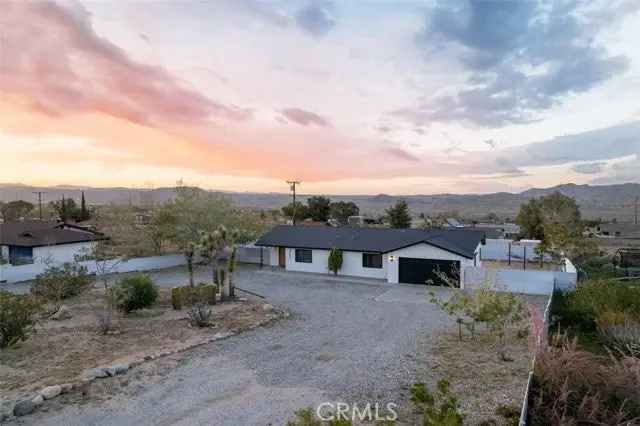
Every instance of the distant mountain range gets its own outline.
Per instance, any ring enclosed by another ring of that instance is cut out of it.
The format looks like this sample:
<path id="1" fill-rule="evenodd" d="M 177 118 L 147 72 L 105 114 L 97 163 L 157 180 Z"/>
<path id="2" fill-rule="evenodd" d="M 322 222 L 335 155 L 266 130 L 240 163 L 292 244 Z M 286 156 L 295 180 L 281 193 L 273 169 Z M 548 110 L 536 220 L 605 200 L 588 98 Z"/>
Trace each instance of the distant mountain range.
<path id="1" fill-rule="evenodd" d="M 633 221 L 635 199 L 640 196 L 640 184 L 626 182 L 626 184 L 594 186 L 590 185 L 564 184 L 548 188 L 533 188 L 520 193 L 462 194 L 413 195 L 401 196 L 383 194 L 373 195 L 328 195 L 334 201 L 354 201 L 360 208 L 362 213 L 373 215 L 382 214 L 385 209 L 400 199 L 406 199 L 414 215 L 424 213 L 428 215 L 441 213 L 456 212 L 463 218 L 479 218 L 490 212 L 506 217 L 514 217 L 522 203 L 532 198 L 549 194 L 556 191 L 575 198 L 580 205 L 585 218 L 598 218 L 611 219 L 615 218 L 619 221 Z M 165 202 L 174 196 L 174 188 L 143 189 L 118 187 L 112 188 L 98 188 L 70 186 L 36 187 L 19 184 L 0 184 L 0 201 L 9 201 L 21 199 L 36 203 L 36 191 L 46 192 L 43 196 L 46 202 L 59 199 L 63 196 L 79 199 L 83 189 L 88 203 L 96 205 L 110 204 L 123 205 L 150 205 Z M 286 193 L 225 192 L 240 206 L 264 209 L 277 209 L 291 201 L 290 195 Z M 309 195 L 301 194 L 297 198 L 304 202 Z"/>

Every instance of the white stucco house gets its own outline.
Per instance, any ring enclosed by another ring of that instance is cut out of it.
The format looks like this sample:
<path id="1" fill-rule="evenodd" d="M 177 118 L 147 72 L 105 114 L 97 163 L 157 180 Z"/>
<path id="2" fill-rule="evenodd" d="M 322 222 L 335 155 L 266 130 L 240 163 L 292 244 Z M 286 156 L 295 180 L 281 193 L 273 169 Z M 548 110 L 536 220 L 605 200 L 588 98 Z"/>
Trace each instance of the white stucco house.
<path id="1" fill-rule="evenodd" d="M 383 279 L 390 283 L 433 284 L 442 284 L 438 272 L 443 272 L 459 278 L 458 272 L 467 266 L 480 266 L 480 249 L 485 235 L 482 231 L 462 230 L 439 230 L 344 227 L 337 228 L 322 226 L 290 226 L 284 225 L 273 228 L 259 239 L 255 245 L 269 248 L 271 266 L 283 268 L 288 271 L 296 271 L 328 274 L 328 254 L 333 247 L 343 252 L 343 263 L 338 275 Z"/>
<path id="2" fill-rule="evenodd" d="M 73 261 L 79 256 L 86 256 L 90 254 L 96 242 L 105 238 L 103 234 L 81 227 L 65 223 L 45 221 L 18 221 L 14 222 L 0 223 L 0 258 L 6 263 L 14 265 L 49 263 L 59 264 Z"/>

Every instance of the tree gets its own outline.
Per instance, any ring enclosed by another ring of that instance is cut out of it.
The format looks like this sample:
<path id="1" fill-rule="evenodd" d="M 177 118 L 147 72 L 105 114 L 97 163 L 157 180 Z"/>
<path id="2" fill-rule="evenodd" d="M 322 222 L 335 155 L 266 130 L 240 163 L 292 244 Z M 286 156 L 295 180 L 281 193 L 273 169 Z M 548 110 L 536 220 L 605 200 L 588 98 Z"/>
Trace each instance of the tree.
<path id="1" fill-rule="evenodd" d="M 156 254 L 162 254 L 165 243 L 175 239 L 175 235 L 177 223 L 177 217 L 174 211 L 166 206 L 163 206 L 155 211 L 149 224 L 144 227 L 144 233 L 150 241 Z"/>
<path id="2" fill-rule="evenodd" d="M 328 259 L 328 269 L 336 275 L 341 268 L 343 263 L 343 255 L 342 251 L 336 248 L 331 248 Z"/>
<path id="3" fill-rule="evenodd" d="M 194 242 L 188 242 L 183 249 L 183 254 L 184 254 L 188 272 L 189 276 L 189 283 L 190 287 L 194 287 L 194 276 L 193 263 L 196 250 L 196 246 Z"/>
<path id="4" fill-rule="evenodd" d="M 574 199 L 557 192 L 537 199 L 533 199 L 522 205 L 516 221 L 521 227 L 521 237 L 537 239 L 543 242 L 536 248 L 540 254 L 549 253 L 555 258 L 569 257 L 579 262 L 596 254 L 598 250 L 597 243 L 593 240 L 588 240 L 583 236 L 584 226 L 578 204 Z"/>
<path id="5" fill-rule="evenodd" d="M 227 245 L 230 249 L 230 253 L 229 258 L 227 262 L 227 277 L 229 288 L 229 297 L 233 300 L 235 297 L 235 287 L 234 274 L 236 267 L 236 261 L 237 249 L 236 245 L 239 240 L 243 238 L 242 233 L 236 229 L 232 229 L 228 234 Z"/>
<path id="6" fill-rule="evenodd" d="M 409 228 L 411 224 L 411 219 L 407 202 L 404 200 L 398 200 L 396 204 L 385 211 L 389 221 L 392 228 Z"/>
<path id="7" fill-rule="evenodd" d="M 75 200 L 71 198 L 65 198 L 63 195 L 60 201 L 54 201 L 50 203 L 51 208 L 55 211 L 61 221 L 65 222 L 71 219 L 77 220 L 81 215 L 81 210 L 77 206 Z"/>
<path id="8" fill-rule="evenodd" d="M 215 231 L 202 234 L 199 243 L 202 257 L 211 265 L 212 277 L 212 282 L 214 285 L 219 282 L 217 274 L 218 274 L 217 263 L 218 253 L 221 249 L 221 245 L 222 245 L 220 232 L 216 229 Z"/>
<path id="9" fill-rule="evenodd" d="M 308 215 L 315 221 L 322 222 L 326 222 L 329 218 L 330 209 L 331 201 L 329 198 L 321 196 L 315 196 L 308 198 L 307 202 L 308 210 Z"/>
<path id="10" fill-rule="evenodd" d="M 199 241 L 201 233 L 212 232 L 221 224 L 233 217 L 234 213 L 230 199 L 222 194 L 208 192 L 199 188 L 186 186 L 179 182 L 174 199 L 168 202 L 165 207 L 170 210 L 175 217 L 175 232 L 172 238 L 179 248 L 184 249 L 188 243 Z"/>
<path id="11" fill-rule="evenodd" d="M 81 204 L 79 213 L 77 219 L 79 221 L 85 221 L 91 218 L 91 213 L 87 207 L 85 197 L 84 191 L 82 191 L 81 200 Z"/>
<path id="12" fill-rule="evenodd" d="M 519 237 L 522 238 L 542 240 L 544 239 L 544 218 L 542 212 L 542 207 L 541 202 L 537 199 L 533 199 L 521 205 L 519 213 L 516 217 L 515 221 L 520 227 L 520 232 Z"/>
<path id="13" fill-rule="evenodd" d="M 27 217 L 31 212 L 35 208 L 33 204 L 26 201 L 21 200 L 17 200 L 6 203 L 0 204 L 0 212 L 4 221 L 6 222 L 19 220 L 20 218 Z"/>
<path id="14" fill-rule="evenodd" d="M 293 203 L 290 203 L 282 208 L 282 212 L 285 217 L 289 220 L 293 218 L 295 210 L 295 222 L 301 221 L 309 217 L 310 217 L 308 207 L 296 200 L 295 209 Z"/>
<path id="15" fill-rule="evenodd" d="M 330 205 L 330 216 L 338 221 L 342 224 L 347 224 L 349 216 L 355 216 L 359 215 L 359 207 L 353 202 L 348 202 L 340 201 L 338 202 L 332 202 Z"/>

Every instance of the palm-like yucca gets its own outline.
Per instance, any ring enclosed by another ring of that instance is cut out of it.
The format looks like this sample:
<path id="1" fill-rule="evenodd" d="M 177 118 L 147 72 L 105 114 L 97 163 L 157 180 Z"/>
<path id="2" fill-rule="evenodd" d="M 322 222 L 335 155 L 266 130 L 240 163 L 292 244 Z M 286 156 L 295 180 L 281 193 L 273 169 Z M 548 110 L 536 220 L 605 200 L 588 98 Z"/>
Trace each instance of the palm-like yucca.
<path id="1" fill-rule="evenodd" d="M 220 242 L 220 235 L 218 231 L 215 231 L 201 234 L 199 243 L 201 255 L 208 261 L 212 268 L 212 279 L 214 285 L 217 281 L 217 255 L 219 250 Z"/>
<path id="2" fill-rule="evenodd" d="M 184 248 L 183 254 L 184 254 L 186 260 L 189 276 L 189 283 L 192 288 L 194 286 L 193 267 L 193 262 L 196 251 L 196 244 L 190 241 Z"/>

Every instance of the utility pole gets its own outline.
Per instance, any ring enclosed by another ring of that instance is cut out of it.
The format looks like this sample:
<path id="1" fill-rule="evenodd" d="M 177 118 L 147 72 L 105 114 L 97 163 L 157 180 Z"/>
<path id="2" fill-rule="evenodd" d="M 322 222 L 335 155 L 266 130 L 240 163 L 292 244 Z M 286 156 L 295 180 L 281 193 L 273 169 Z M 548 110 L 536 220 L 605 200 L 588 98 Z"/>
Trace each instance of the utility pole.
<path id="1" fill-rule="evenodd" d="M 35 194 L 36 194 L 38 199 L 39 211 L 39 219 L 41 220 L 43 219 L 42 214 L 42 198 L 43 194 L 46 194 L 46 192 L 40 191 L 36 191 L 32 193 Z"/>
<path id="2" fill-rule="evenodd" d="M 293 209 L 292 218 L 292 224 L 295 225 L 296 219 L 296 186 L 300 184 L 302 182 L 293 180 L 291 181 L 286 181 L 290 186 L 293 196 L 293 206 L 292 211 Z"/>

